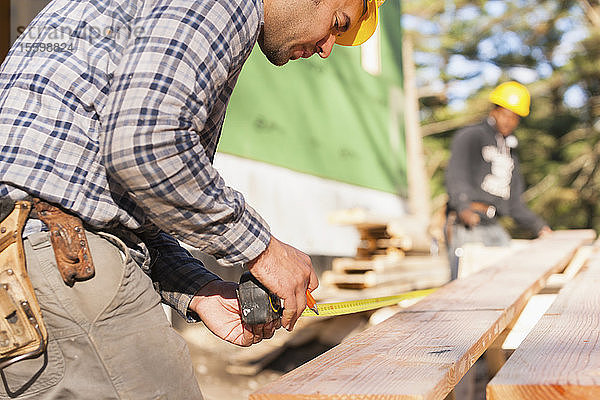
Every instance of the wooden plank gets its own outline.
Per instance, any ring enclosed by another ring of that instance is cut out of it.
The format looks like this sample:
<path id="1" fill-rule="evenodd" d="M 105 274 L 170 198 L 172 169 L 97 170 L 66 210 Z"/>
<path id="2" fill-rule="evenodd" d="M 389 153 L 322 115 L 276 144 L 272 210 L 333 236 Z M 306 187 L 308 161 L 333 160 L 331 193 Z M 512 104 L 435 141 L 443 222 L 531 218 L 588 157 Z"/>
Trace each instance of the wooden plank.
<path id="1" fill-rule="evenodd" d="M 372 214 L 363 208 L 351 208 L 353 209 L 338 210 L 331 213 L 328 217 L 328 222 L 332 224 L 347 225 L 353 225 L 358 228 L 362 227 L 365 228 L 387 226 L 389 218 L 387 217 Z"/>
<path id="2" fill-rule="evenodd" d="M 556 298 L 557 294 L 549 294 L 547 293 L 534 295 L 527 303 L 523 310 L 510 329 L 505 338 L 505 340 L 501 345 L 502 348 L 508 350 L 514 350 L 519 346 L 548 309 Z"/>
<path id="3" fill-rule="evenodd" d="M 594 248 L 593 246 L 584 246 L 578 250 L 574 257 L 563 272 L 551 275 L 546 283 L 546 285 L 542 291 L 542 293 L 555 293 L 574 277 L 585 264 L 586 263 Z"/>
<path id="4" fill-rule="evenodd" d="M 512 240 L 509 246 L 500 247 L 492 246 L 486 246 L 482 243 L 468 243 L 463 246 L 463 254 L 459 260 L 458 278 L 463 278 L 468 276 L 496 263 L 503 257 L 528 244 L 530 240 Z"/>
<path id="5" fill-rule="evenodd" d="M 491 267 L 463 280 L 454 281 L 412 306 L 345 342 L 250 395 L 250 400 L 285 399 L 443 399 L 483 352 L 515 317 L 531 295 L 542 286 L 544 278 L 564 266 L 578 246 L 593 239 L 594 231 L 574 231 L 567 233 L 563 232 L 533 241 L 526 252 L 517 252 L 499 265 Z"/>
<path id="6" fill-rule="evenodd" d="M 331 350 L 289 373 L 277 381 L 250 395 L 250 400 L 293 399 L 335 400 L 350 399 L 404 399 L 443 398 L 447 393 L 445 386 L 453 387 L 470 367 L 469 362 L 455 363 L 459 354 L 468 354 L 468 358 L 477 359 L 485 349 L 478 340 L 483 336 L 491 341 L 501 316 L 502 311 L 484 310 L 471 315 L 460 311 L 425 313 L 411 313 L 401 312 L 370 329 L 345 341 Z M 445 371 L 444 384 L 434 389 L 434 397 L 423 397 L 423 388 L 431 386 L 432 371 Z M 472 328 L 464 331 L 457 329 L 457 323 Z"/>
<path id="7" fill-rule="evenodd" d="M 578 248 L 582 245 L 592 243 L 596 233 L 592 230 L 556 231 L 549 237 L 532 240 L 528 246 L 516 250 L 511 254 L 499 260 L 496 264 L 478 272 L 466 278 L 457 280 L 452 282 L 417 304 L 418 310 L 446 309 L 452 310 L 506 309 L 518 301 L 523 306 L 530 297 L 541 289 L 550 275 L 563 269 L 569 262 Z"/>
<path id="8" fill-rule="evenodd" d="M 370 271 L 360 274 L 349 274 L 337 273 L 333 271 L 325 271 L 322 275 L 322 283 L 332 285 L 350 285 L 363 288 L 367 288 L 394 282 L 414 284 L 421 281 L 432 282 L 431 286 L 440 286 L 447 282 L 449 278 L 448 268 L 430 268 L 421 270 L 407 271 L 401 271 L 380 272 Z"/>
<path id="9" fill-rule="evenodd" d="M 554 302 L 500 371 L 487 386 L 487 399 L 548 399 L 552 398 L 571 399 L 600 399 L 600 290 L 600 254 L 595 253 L 590 259 L 586 268 L 563 288 Z"/>
<path id="10" fill-rule="evenodd" d="M 345 272 L 349 272 L 353 273 L 371 271 L 387 271 L 397 269 L 402 263 L 404 256 L 400 257 L 393 255 L 395 256 L 388 256 L 378 257 L 367 260 L 360 260 L 353 258 L 337 258 L 332 261 L 332 271 L 341 273 Z"/>
<path id="11" fill-rule="evenodd" d="M 447 258 L 446 256 L 412 256 L 404 257 L 402 256 L 388 255 L 389 256 L 375 257 L 370 260 L 360 260 L 349 258 L 342 258 L 334 259 L 332 263 L 332 270 L 339 273 L 346 272 L 354 273 L 371 271 L 380 272 L 405 271 L 410 271 L 437 268 L 449 269 Z"/>

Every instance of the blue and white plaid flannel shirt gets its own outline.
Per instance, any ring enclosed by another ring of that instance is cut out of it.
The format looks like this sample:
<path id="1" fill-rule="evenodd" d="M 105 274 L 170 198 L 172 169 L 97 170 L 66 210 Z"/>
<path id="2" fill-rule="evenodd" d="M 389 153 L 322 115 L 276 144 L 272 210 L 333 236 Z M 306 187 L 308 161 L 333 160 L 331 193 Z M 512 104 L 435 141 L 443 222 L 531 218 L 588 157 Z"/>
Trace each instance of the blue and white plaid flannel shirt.
<path id="1" fill-rule="evenodd" d="M 185 317 L 193 294 L 206 283 L 217 278 L 178 244 L 174 237 L 218 258 L 224 265 L 242 263 L 255 258 L 265 249 L 270 239 L 269 228 L 238 192 L 228 187 L 212 165 L 228 102 L 238 76 L 257 39 L 262 23 L 262 0 L 54 0 L 38 15 L 13 46 L 0 69 L 0 197 L 22 198 L 24 192 L 58 204 L 80 216 L 86 223 L 98 229 L 124 229 L 136 232 L 153 223 L 164 231 L 145 244 L 162 255 L 153 261 L 151 274 L 163 299 Z"/>

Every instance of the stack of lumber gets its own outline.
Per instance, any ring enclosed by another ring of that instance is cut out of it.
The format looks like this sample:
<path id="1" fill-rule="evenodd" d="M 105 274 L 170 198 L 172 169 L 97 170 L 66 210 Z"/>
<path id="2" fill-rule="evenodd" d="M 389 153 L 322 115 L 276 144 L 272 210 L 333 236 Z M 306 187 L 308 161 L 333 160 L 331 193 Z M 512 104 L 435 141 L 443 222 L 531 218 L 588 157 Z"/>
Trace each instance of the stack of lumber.
<path id="1" fill-rule="evenodd" d="M 427 232 L 425 223 L 409 217 L 392 221 L 370 216 L 360 210 L 349 210 L 330 215 L 330 222 L 354 226 L 360 236 L 355 258 L 338 258 L 333 261 L 331 270 L 324 273 L 321 280 L 325 285 L 331 285 L 341 289 L 361 289 L 394 285 L 394 292 L 428 288 L 439 286 L 447 282 L 449 278 L 449 270 L 446 258 L 431 254 L 433 240 Z"/>
<path id="2" fill-rule="evenodd" d="M 410 238 L 404 237 L 391 237 L 388 233 L 386 224 L 368 224 L 355 225 L 360 235 L 360 241 L 357 247 L 356 256 L 359 259 L 368 259 L 378 255 L 386 255 L 403 256 L 407 250 L 409 250 L 411 246 Z"/>
<path id="3" fill-rule="evenodd" d="M 335 259 L 332 264 L 332 270 L 323 272 L 322 280 L 324 284 L 335 286 L 342 289 L 360 289 L 394 285 L 395 291 L 406 291 L 441 286 L 449 280 L 449 270 L 446 258 L 439 256 L 408 256 L 404 257 L 382 256 L 366 260 L 346 258 Z"/>

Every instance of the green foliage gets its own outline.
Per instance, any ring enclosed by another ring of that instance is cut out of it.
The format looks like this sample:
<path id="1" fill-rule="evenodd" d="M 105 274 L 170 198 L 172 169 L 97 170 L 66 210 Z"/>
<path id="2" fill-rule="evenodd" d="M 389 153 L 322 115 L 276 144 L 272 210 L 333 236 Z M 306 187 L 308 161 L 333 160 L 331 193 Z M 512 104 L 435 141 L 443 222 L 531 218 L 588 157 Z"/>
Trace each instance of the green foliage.
<path id="1" fill-rule="evenodd" d="M 431 93 L 430 87 L 442 88 L 436 98 L 448 101 L 431 101 L 431 97 L 423 97 L 421 105 L 423 131 L 429 135 L 424 142 L 433 195 L 436 199 L 444 196 L 444 171 L 449 155 L 448 148 L 451 136 L 462 125 L 483 118 L 489 110 L 487 94 L 499 82 L 533 75 L 535 79 L 526 83 L 532 93 L 532 112 L 521 124 L 517 132 L 522 171 L 528 188 L 524 196 L 530 207 L 549 222 L 554 229 L 593 228 L 600 232 L 600 33 L 600 8 L 598 1 L 526 0 L 460 1 L 437 2 L 424 0 L 409 0 L 403 3 L 404 11 L 421 23 L 405 24 L 415 43 L 417 55 L 430 54 L 436 57 L 415 57 L 421 61 L 416 67 L 422 74 L 417 84 Z M 510 220 L 505 223 L 517 237 L 523 234 Z M 575 104 L 564 101 L 577 92 L 576 99 L 584 99 Z M 468 97 L 460 97 L 458 88 L 469 92 Z M 490 71 L 500 72 L 490 78 Z M 459 60 L 459 68 L 451 65 Z"/>

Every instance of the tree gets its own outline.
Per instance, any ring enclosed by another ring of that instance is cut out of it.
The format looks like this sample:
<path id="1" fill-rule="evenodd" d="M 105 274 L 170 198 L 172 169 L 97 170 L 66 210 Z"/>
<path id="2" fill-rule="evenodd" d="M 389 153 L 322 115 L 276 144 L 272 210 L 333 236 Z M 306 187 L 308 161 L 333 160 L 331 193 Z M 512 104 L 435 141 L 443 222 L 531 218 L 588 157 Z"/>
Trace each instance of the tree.
<path id="1" fill-rule="evenodd" d="M 549 0 L 545 1 L 518 0 L 472 1 L 450 1 L 410 0 L 403 3 L 405 35 L 411 35 L 414 42 L 420 92 L 422 129 L 425 135 L 425 148 L 432 180 L 434 203 L 440 204 L 443 196 L 443 171 L 449 156 L 448 147 L 451 134 L 461 126 L 481 119 L 489 109 L 487 95 L 492 88 L 502 81 L 513 79 L 526 84 L 532 93 L 533 102 L 531 115 L 524 120 L 517 134 L 521 143 L 522 170 L 528 187 L 525 198 L 533 209 L 541 215 L 555 228 L 594 228 L 600 231 L 598 196 L 600 185 L 600 64 L 600 18 L 598 2 Z"/>

